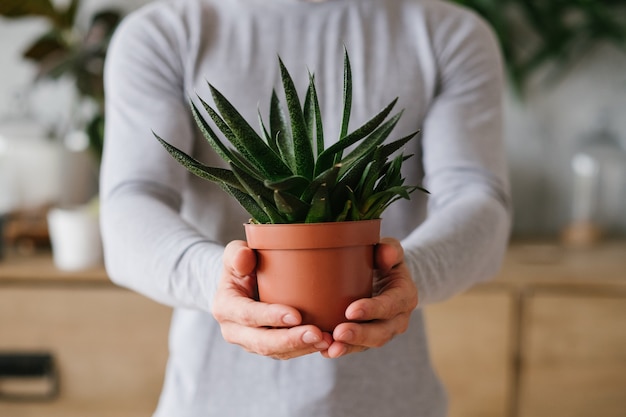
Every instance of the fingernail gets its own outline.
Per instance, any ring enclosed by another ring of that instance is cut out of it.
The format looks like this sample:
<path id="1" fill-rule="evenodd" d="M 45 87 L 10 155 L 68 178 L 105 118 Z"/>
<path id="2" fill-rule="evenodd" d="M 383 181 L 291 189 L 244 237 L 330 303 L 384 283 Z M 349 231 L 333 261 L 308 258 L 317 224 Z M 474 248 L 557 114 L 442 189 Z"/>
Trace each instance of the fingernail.
<path id="1" fill-rule="evenodd" d="M 361 309 L 360 309 L 353 311 L 350 315 L 350 319 L 353 320 L 359 320 L 364 318 L 365 316 L 365 311 Z"/>
<path id="2" fill-rule="evenodd" d="M 312 344 L 320 342 L 320 337 L 314 333 L 307 330 L 302 337 L 303 342 L 308 344 Z"/>
<path id="3" fill-rule="evenodd" d="M 285 324 L 293 326 L 298 324 L 298 320 L 294 315 L 290 314 L 286 314 L 282 319 Z"/>
<path id="4" fill-rule="evenodd" d="M 314 344 L 314 347 L 317 349 L 321 350 L 325 350 L 330 346 L 328 342 L 324 341 Z"/>
<path id="5" fill-rule="evenodd" d="M 347 346 L 342 346 L 337 356 L 335 357 L 340 357 L 344 355 L 348 352 L 348 350 Z"/>
<path id="6" fill-rule="evenodd" d="M 340 335 L 339 339 L 344 342 L 349 342 L 353 340 L 354 336 L 354 332 L 350 330 L 346 331 Z"/>

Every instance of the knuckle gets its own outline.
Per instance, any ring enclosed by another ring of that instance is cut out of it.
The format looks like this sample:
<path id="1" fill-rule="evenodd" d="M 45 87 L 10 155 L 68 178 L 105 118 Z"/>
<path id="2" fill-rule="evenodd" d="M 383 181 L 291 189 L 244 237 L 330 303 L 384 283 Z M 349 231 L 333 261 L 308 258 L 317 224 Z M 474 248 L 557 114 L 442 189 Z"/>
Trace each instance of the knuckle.
<path id="1" fill-rule="evenodd" d="M 278 353 L 271 347 L 266 344 L 265 344 L 258 341 L 253 343 L 250 347 L 251 351 L 258 354 L 262 356 L 273 357 L 277 355 Z"/>
<path id="2" fill-rule="evenodd" d="M 226 325 L 222 325 L 221 328 L 221 333 L 224 340 L 229 343 L 236 344 L 237 342 L 236 337 L 235 339 L 234 334 L 231 330 L 231 327 Z"/>
<path id="3" fill-rule="evenodd" d="M 393 337 L 393 332 L 389 330 L 389 329 L 385 327 L 385 328 L 381 329 L 379 336 L 374 340 L 373 347 L 379 348 L 383 346 L 389 342 Z"/>
<path id="4" fill-rule="evenodd" d="M 400 325 L 397 334 L 401 334 L 405 333 L 408 329 L 409 325 L 409 321 L 410 315 L 408 314 L 402 314 L 401 316 Z"/>
<path id="5" fill-rule="evenodd" d="M 214 304 L 211 309 L 211 313 L 217 322 L 222 323 L 226 321 L 226 317 L 224 313 L 220 303 L 216 300 Z"/>

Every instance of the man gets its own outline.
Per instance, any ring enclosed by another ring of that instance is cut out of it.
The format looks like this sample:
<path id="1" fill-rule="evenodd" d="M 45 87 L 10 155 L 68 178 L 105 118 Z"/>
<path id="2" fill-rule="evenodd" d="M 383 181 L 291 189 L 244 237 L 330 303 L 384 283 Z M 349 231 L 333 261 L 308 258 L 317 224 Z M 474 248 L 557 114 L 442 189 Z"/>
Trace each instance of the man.
<path id="1" fill-rule="evenodd" d="M 489 29 L 473 13 L 437 0 L 330 0 L 322 3 L 291 0 L 176 0 L 152 4 L 126 19 L 116 34 L 107 62 L 107 126 L 102 178 L 102 221 L 107 267 L 113 281 L 174 307 L 166 381 L 155 416 L 270 416 L 274 417 L 335 416 L 443 417 L 446 413 L 445 394 L 430 364 L 421 307 L 453 295 L 496 273 L 506 246 L 510 224 L 508 188 L 501 133 L 502 68 L 496 43 Z M 198 133 L 189 112 L 188 98 L 196 93 L 208 98 L 207 79 L 225 94 L 248 120 L 254 120 L 258 105 L 266 115 L 271 89 L 279 83 L 276 54 L 281 56 L 298 86 L 307 87 L 306 67 L 315 73 L 327 140 L 338 137 L 341 113 L 342 63 L 344 44 L 351 57 L 354 85 L 352 123 L 357 127 L 398 95 L 405 112 L 396 129 L 398 137 L 421 128 L 424 134 L 406 147 L 416 156 L 405 165 L 408 184 L 424 183 L 431 193 L 429 200 L 414 193 L 411 201 L 394 203 L 384 214 L 383 233 L 390 237 L 377 246 L 378 290 L 372 298 L 355 301 L 346 311 L 346 320 L 330 334 L 300 323 L 300 312 L 288 306 L 263 304 L 253 299 L 255 256 L 242 239 L 246 213 L 217 187 L 192 176 L 160 147 L 152 131 L 209 165 L 223 164 Z"/>

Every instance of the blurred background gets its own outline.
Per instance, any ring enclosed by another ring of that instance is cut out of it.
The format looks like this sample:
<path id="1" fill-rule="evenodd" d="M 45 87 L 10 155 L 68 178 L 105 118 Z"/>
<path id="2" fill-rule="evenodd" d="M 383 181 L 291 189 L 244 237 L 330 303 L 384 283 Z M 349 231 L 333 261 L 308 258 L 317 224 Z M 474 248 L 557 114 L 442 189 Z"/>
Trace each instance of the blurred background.
<path id="1" fill-rule="evenodd" d="M 451 416 L 626 416 L 626 285 L 626 2 L 622 0 L 457 0 L 483 16 L 497 33 L 506 62 L 508 80 L 505 133 L 515 214 L 511 246 L 499 277 L 427 312 L 435 362 L 451 392 Z M 150 0 L 2 0 L 0 7 L 0 291 L 0 416 L 89 415 L 150 415 L 159 392 L 165 358 L 169 310 L 111 285 L 102 269 L 97 222 L 98 167 L 102 143 L 103 117 L 102 70 L 109 38 L 122 17 Z"/>

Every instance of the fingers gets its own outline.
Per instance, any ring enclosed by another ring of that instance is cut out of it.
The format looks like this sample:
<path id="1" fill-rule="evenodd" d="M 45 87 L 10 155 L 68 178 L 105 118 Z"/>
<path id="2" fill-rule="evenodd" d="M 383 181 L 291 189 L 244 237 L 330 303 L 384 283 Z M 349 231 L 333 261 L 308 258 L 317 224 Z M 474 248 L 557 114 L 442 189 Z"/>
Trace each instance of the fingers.
<path id="1" fill-rule="evenodd" d="M 213 309 L 213 315 L 220 324 L 223 337 L 227 342 L 239 345 L 250 352 L 278 359 L 289 359 L 327 349 L 330 345 L 331 339 L 329 334 L 323 334 L 320 329 L 314 326 L 298 326 L 301 322 L 301 315 L 297 310 L 288 306 L 258 302 L 244 296 L 233 296 L 226 294 L 216 297 Z"/>
<path id="2" fill-rule="evenodd" d="M 258 354 L 276 359 L 289 359 L 328 349 L 331 343 L 331 335 L 322 333 L 320 329 L 311 325 L 288 328 L 278 329 L 257 328 L 242 326 L 236 323 L 229 323 L 222 326 L 222 335 L 226 341 L 239 345 L 249 352 Z"/>
<path id="3" fill-rule="evenodd" d="M 394 239 L 383 239 L 376 248 L 375 261 L 379 277 L 375 284 L 375 295 L 370 298 L 366 298 L 355 301 L 346 309 L 346 319 L 353 321 L 340 324 L 333 331 L 333 342 L 327 351 L 321 353 L 326 357 L 334 358 L 372 348 L 381 347 L 388 343 L 397 335 L 405 332 L 408 328 L 412 311 L 416 308 L 418 301 L 417 289 L 409 271 L 403 260 L 403 251 L 399 242 Z"/>
<path id="4" fill-rule="evenodd" d="M 251 274 L 254 272 L 256 265 L 256 255 L 254 251 L 248 247 L 245 241 L 232 241 L 225 248 L 223 256 L 223 263 L 228 272 L 238 277 L 243 277 Z"/>
<path id="5" fill-rule="evenodd" d="M 247 351 L 278 359 L 288 359 L 328 349 L 332 341 L 330 334 L 324 333 L 318 328 L 312 325 L 300 326 L 302 319 L 301 314 L 295 308 L 278 304 L 269 304 L 256 301 L 254 296 L 256 292 L 256 254 L 242 241 L 233 241 L 226 246 L 223 256 L 224 270 L 212 306 L 212 314 L 219 324 L 224 338 L 227 342 L 239 345 Z"/>
<path id="6" fill-rule="evenodd" d="M 383 238 L 375 248 L 375 267 L 380 271 L 384 273 L 390 270 L 397 265 L 403 262 L 404 254 L 403 249 L 399 241 L 393 238 Z"/>

